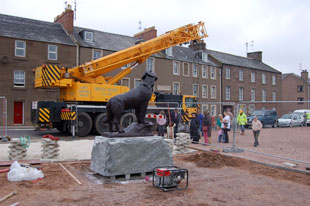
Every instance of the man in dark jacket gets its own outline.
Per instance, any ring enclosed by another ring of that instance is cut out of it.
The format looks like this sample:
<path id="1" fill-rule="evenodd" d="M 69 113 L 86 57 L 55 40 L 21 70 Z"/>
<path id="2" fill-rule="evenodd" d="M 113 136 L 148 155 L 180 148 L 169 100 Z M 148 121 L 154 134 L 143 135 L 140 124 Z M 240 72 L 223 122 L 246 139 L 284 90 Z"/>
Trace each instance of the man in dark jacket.
<path id="1" fill-rule="evenodd" d="M 200 126 L 200 122 L 199 119 L 196 118 L 196 113 L 193 113 L 192 116 L 193 118 L 190 123 L 190 137 L 192 141 L 192 143 L 197 144 L 198 144 L 200 137 L 199 130 Z"/>
<path id="2" fill-rule="evenodd" d="M 173 110 L 175 111 L 171 113 L 171 123 L 175 124 L 174 125 L 174 138 L 176 138 L 176 133 L 178 133 L 178 131 L 179 117 L 178 110 L 176 109 Z"/>

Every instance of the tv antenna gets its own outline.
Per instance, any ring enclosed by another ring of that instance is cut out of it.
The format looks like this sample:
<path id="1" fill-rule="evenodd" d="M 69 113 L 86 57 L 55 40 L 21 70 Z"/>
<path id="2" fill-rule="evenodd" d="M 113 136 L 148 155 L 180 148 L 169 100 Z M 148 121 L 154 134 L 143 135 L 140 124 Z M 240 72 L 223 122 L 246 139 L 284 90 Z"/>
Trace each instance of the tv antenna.
<path id="1" fill-rule="evenodd" d="M 74 4 L 74 20 L 76 20 L 77 5 L 77 0 L 73 0 L 75 1 L 69 1 Z M 66 1 L 64 2 L 65 6 L 65 11 L 68 7 L 68 1 Z"/>
<path id="2" fill-rule="evenodd" d="M 253 40 L 251 41 L 252 53 L 254 50 L 254 41 Z"/>
<path id="3" fill-rule="evenodd" d="M 246 49 L 246 53 L 248 53 L 248 42 L 245 43 Z"/>
<path id="4" fill-rule="evenodd" d="M 138 22 L 139 26 L 138 29 L 139 29 L 141 33 L 142 29 L 142 22 L 140 21 Z"/>

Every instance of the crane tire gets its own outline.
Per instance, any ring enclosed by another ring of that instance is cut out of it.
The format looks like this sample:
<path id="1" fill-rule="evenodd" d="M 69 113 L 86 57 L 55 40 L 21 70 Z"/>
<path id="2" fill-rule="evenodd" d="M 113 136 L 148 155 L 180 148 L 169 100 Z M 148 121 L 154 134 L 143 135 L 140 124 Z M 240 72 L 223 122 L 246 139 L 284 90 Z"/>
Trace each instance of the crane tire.
<path id="1" fill-rule="evenodd" d="M 83 137 L 89 134 L 92 129 L 92 125 L 93 125 L 91 117 L 86 113 L 84 112 L 82 112 L 78 114 L 78 121 L 77 126 L 78 124 L 78 130 L 77 135 L 81 137 Z"/>
<path id="2" fill-rule="evenodd" d="M 131 123 L 136 122 L 137 122 L 137 118 L 135 114 L 131 113 L 126 113 L 122 115 L 120 122 L 120 129 L 123 129 L 129 126 Z"/>
<path id="3" fill-rule="evenodd" d="M 109 127 L 108 123 L 104 123 L 103 121 L 106 117 L 107 114 L 105 113 L 101 113 L 97 115 L 95 119 L 95 128 L 98 133 L 98 134 L 102 135 L 103 132 L 107 132 L 109 131 Z"/>

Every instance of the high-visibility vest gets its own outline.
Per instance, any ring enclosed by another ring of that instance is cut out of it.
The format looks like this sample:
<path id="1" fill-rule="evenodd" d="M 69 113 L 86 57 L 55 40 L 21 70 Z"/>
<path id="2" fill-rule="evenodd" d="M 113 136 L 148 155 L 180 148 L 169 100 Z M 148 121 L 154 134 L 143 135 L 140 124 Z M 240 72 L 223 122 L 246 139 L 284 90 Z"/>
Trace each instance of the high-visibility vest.
<path id="1" fill-rule="evenodd" d="M 237 121 L 239 125 L 245 125 L 247 122 L 247 117 L 244 113 L 241 115 L 239 114 L 237 118 Z"/>
<path id="2" fill-rule="evenodd" d="M 309 114 L 310 113 L 306 113 L 306 118 L 309 119 L 310 119 Z"/>

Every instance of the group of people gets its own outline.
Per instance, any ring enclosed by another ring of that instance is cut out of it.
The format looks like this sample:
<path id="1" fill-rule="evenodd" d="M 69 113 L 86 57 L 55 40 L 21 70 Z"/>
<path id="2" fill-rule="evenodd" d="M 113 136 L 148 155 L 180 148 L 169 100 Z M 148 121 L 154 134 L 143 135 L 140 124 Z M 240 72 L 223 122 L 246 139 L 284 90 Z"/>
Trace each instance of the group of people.
<path id="1" fill-rule="evenodd" d="M 229 132 L 231 128 L 231 123 L 233 119 L 233 114 L 229 110 L 224 112 L 223 115 L 219 114 L 216 121 L 216 126 L 208 110 L 205 110 L 202 115 L 200 112 L 192 114 L 192 118 L 190 122 L 190 137 L 193 144 L 198 144 L 202 135 L 204 138 L 204 145 L 212 144 L 212 137 L 211 139 L 212 128 L 215 126 L 218 134 L 218 143 L 229 143 Z M 259 145 L 258 138 L 262 125 L 255 115 L 252 122 L 252 127 L 254 138 L 254 147 L 257 147 Z M 158 128 L 158 136 L 164 136 L 165 130 L 167 123 L 167 118 L 164 111 L 160 111 L 163 118 L 157 118 Z M 176 134 L 178 131 L 178 126 L 180 118 L 177 108 L 170 114 L 170 121 L 171 119 L 170 125 L 174 125 L 174 138 L 176 138 Z M 245 126 L 247 123 L 247 117 L 244 112 L 240 109 L 237 119 L 237 123 L 240 127 L 241 133 L 239 134 L 244 135 L 245 133 Z"/>

